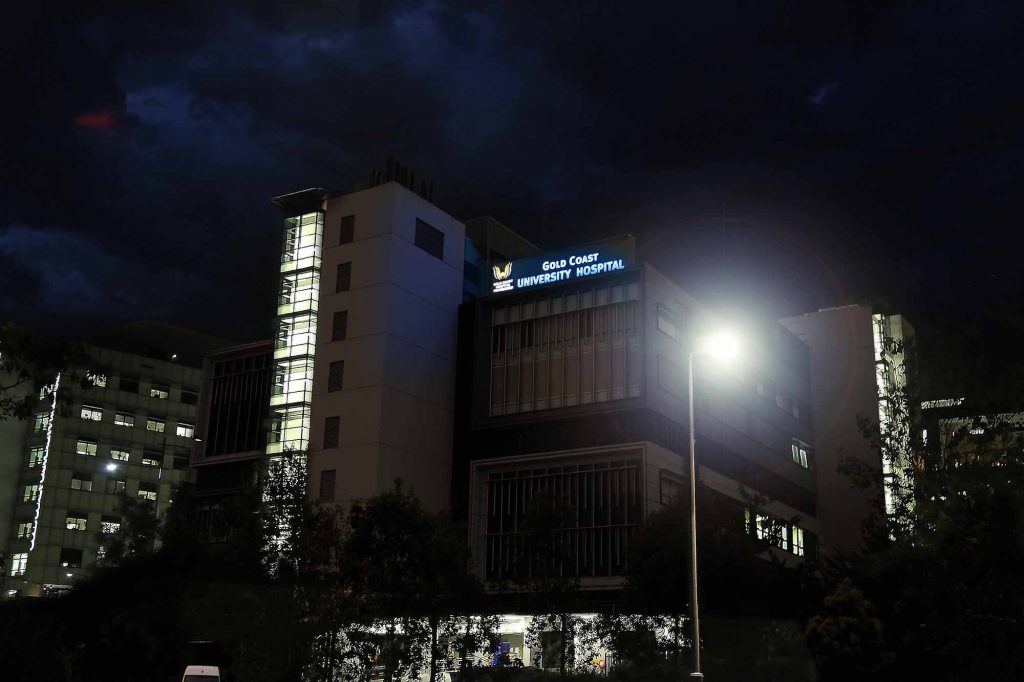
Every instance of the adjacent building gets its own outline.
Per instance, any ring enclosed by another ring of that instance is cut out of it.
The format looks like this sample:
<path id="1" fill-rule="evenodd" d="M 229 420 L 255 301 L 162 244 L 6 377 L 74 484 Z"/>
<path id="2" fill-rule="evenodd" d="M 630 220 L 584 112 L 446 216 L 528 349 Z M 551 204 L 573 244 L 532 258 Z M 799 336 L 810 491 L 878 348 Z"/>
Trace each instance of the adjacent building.
<path id="1" fill-rule="evenodd" d="M 910 485 L 907 475 L 911 445 L 911 429 L 917 418 L 913 327 L 900 315 L 883 314 L 866 305 L 849 305 L 784 319 L 780 322 L 806 344 L 810 351 L 813 448 L 819 457 L 817 515 L 822 529 L 821 542 L 824 552 L 858 551 L 862 546 L 864 524 L 874 515 L 894 512 L 896 489 Z M 870 493 L 856 487 L 841 465 L 849 458 L 883 475 L 883 489 Z"/>
<path id="2" fill-rule="evenodd" d="M 199 524 L 209 542 L 229 540 L 234 530 L 225 515 L 225 507 L 247 494 L 256 495 L 266 456 L 270 404 L 269 399 L 273 382 L 274 343 L 268 340 L 218 350 L 206 356 L 203 363 L 196 439 L 191 454 L 191 466 L 195 479 L 193 503 Z"/>
<path id="3" fill-rule="evenodd" d="M 5 597 L 52 595 L 68 590 L 85 569 L 102 559 L 100 536 L 120 531 L 123 495 L 151 503 L 158 517 L 162 517 L 173 502 L 176 490 L 188 480 L 189 455 L 195 434 L 201 358 L 217 342 L 189 331 L 155 323 L 140 323 L 120 329 L 117 334 L 86 346 L 87 366 L 73 368 L 41 392 L 32 419 L 3 424 L 3 448 L 0 452 L 4 475 L 4 496 L 0 498 L 5 562 L 3 588 Z M 55 400 L 56 388 L 68 389 L 70 404 L 66 407 Z"/>

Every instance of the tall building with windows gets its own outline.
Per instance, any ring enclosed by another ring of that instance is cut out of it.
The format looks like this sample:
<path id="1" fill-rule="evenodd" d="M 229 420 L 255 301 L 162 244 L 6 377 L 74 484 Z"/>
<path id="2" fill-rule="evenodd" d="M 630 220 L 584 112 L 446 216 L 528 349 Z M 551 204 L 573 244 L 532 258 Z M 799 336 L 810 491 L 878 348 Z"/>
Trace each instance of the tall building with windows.
<path id="1" fill-rule="evenodd" d="M 882 314 L 865 305 L 850 305 L 783 319 L 782 323 L 809 346 L 813 392 L 814 449 L 818 454 L 818 515 L 823 527 L 822 548 L 828 552 L 860 550 L 864 523 L 873 514 L 892 511 L 895 488 L 911 484 L 906 478 L 910 445 L 910 430 L 916 418 L 918 404 L 915 398 L 914 330 L 902 316 Z M 850 478 L 840 470 L 845 458 L 851 458 L 878 472 L 885 482 L 882 490 L 867 493 L 853 486 Z M 880 448 L 862 431 L 861 420 L 870 427 L 877 427 L 886 446 Z"/>
<path id="2" fill-rule="evenodd" d="M 129 325 L 108 339 L 86 347 L 89 365 L 74 368 L 67 375 L 55 377 L 51 388 L 40 393 L 34 416 L 30 420 L 5 423 L 0 455 L 6 475 L 3 480 L 4 506 L 0 511 L 8 525 L 2 540 L 6 561 L 3 580 L 4 597 L 55 595 L 70 588 L 84 569 L 99 560 L 100 534 L 118 532 L 121 522 L 121 497 L 126 496 L 151 502 L 158 517 L 164 516 L 177 490 L 188 478 L 189 455 L 195 434 L 201 357 L 216 342 L 191 332 L 155 323 Z M 53 400 L 56 386 L 70 389 L 70 406 L 65 410 Z"/>
<path id="3" fill-rule="evenodd" d="M 269 401 L 270 426 L 266 449 L 270 458 L 307 451 L 310 495 L 323 503 L 345 503 L 381 492 L 400 476 L 411 485 L 429 507 L 439 509 L 449 505 L 458 306 L 463 300 L 465 227 L 425 198 L 396 181 L 336 197 L 316 188 L 274 199 L 285 216 L 272 385 Z"/>

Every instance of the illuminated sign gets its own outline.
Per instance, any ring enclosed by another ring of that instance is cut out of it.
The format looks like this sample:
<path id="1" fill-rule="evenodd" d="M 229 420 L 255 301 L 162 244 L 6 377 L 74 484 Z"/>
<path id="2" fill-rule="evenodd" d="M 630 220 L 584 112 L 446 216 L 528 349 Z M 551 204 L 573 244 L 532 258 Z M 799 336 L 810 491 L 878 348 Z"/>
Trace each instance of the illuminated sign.
<path id="1" fill-rule="evenodd" d="M 550 284 L 623 270 L 634 263 L 634 238 L 629 235 L 616 239 L 550 254 L 493 264 L 491 268 L 492 282 L 491 294 L 496 294 Z"/>

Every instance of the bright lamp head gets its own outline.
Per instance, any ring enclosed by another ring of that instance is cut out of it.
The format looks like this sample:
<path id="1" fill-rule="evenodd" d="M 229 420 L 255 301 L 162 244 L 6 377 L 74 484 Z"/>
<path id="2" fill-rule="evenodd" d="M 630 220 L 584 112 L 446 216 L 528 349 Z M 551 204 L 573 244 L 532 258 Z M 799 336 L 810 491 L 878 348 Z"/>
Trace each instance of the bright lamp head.
<path id="1" fill-rule="evenodd" d="M 727 332 L 719 332 L 703 339 L 698 345 L 698 352 L 705 354 L 721 361 L 728 361 L 736 358 L 739 354 L 740 350 L 740 346 L 738 338 L 734 334 Z"/>

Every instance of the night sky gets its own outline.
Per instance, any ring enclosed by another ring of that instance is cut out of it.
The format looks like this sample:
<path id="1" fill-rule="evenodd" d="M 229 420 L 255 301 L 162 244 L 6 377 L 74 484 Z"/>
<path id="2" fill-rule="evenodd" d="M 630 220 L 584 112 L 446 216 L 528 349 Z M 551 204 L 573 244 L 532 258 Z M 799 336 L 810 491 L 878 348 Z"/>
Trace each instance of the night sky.
<path id="1" fill-rule="evenodd" d="M 281 222 L 270 197 L 310 186 L 354 190 L 392 154 L 435 184 L 437 204 L 459 219 L 491 214 L 547 249 L 632 231 L 645 257 L 688 290 L 728 315 L 776 317 L 849 302 L 874 302 L 909 316 L 932 351 L 948 348 L 971 358 L 1017 359 L 1020 348 L 1024 269 L 1020 266 L 1024 127 L 1024 8 L 1016 2 L 719 2 L 679 3 L 485 2 L 296 2 L 79 3 L 63 8 L 37 1 L 6 9 L 0 54 L 4 100 L 0 112 L 0 316 L 50 331 L 72 332 L 124 320 L 161 319 L 238 340 L 269 336 Z"/>

